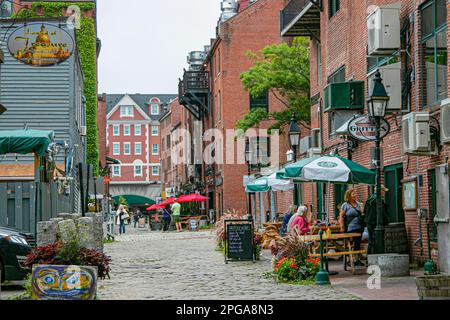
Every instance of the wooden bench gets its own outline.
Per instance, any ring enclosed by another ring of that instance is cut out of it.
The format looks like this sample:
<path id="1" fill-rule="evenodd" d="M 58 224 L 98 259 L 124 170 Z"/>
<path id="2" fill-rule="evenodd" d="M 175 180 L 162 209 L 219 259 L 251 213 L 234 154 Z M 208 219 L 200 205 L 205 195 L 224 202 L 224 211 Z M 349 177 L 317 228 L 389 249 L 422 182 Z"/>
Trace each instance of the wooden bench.
<path id="1" fill-rule="evenodd" d="M 344 270 L 347 271 L 347 257 L 349 257 L 350 266 L 353 274 L 355 274 L 353 255 L 366 254 L 367 254 L 368 250 L 354 250 L 356 251 L 351 251 L 331 252 L 323 253 L 324 258 L 325 257 L 336 257 L 343 256 L 343 262 Z M 315 258 L 320 257 L 320 254 L 315 253 L 317 254 L 310 254 L 310 258 L 311 257 Z"/>
<path id="2" fill-rule="evenodd" d="M 367 254 L 367 250 L 358 250 L 356 251 L 351 251 L 339 252 L 323 253 L 323 256 L 326 257 L 335 257 L 347 255 L 366 254 Z M 320 254 L 310 254 L 310 257 L 320 257 Z"/>

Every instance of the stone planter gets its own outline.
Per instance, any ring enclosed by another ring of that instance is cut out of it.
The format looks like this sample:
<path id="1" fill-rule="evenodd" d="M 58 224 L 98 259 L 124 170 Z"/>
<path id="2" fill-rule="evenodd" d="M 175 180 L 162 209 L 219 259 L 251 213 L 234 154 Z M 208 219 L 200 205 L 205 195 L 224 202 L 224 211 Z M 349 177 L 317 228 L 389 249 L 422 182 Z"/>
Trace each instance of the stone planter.
<path id="1" fill-rule="evenodd" d="M 96 299 L 98 269 L 95 267 L 84 266 L 50 265 L 33 265 L 32 274 L 32 300 L 92 300 Z"/>
<path id="2" fill-rule="evenodd" d="M 416 277 L 416 282 L 418 294 L 420 300 L 450 300 L 450 275 L 426 275 L 424 276 Z"/>
<path id="3" fill-rule="evenodd" d="M 371 255 L 368 255 L 368 265 L 370 266 L 374 265 L 380 267 L 381 277 L 396 277 L 409 276 L 409 255 L 405 254 L 375 254 Z"/>

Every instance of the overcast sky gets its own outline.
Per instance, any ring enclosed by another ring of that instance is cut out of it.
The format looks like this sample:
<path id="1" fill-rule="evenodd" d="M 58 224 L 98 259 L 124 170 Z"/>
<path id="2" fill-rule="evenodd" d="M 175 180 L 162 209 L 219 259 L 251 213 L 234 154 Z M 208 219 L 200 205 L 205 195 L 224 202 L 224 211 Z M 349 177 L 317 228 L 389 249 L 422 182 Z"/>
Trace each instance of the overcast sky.
<path id="1" fill-rule="evenodd" d="M 210 38 L 214 38 L 216 25 L 220 14 L 220 0 L 98 0 L 98 35 L 102 42 L 102 48 L 99 59 L 99 93 L 141 93 L 176 94 L 178 89 L 178 78 L 182 76 L 183 68 L 187 65 L 186 61 L 187 53 L 191 51 L 200 50 L 210 42 Z"/>

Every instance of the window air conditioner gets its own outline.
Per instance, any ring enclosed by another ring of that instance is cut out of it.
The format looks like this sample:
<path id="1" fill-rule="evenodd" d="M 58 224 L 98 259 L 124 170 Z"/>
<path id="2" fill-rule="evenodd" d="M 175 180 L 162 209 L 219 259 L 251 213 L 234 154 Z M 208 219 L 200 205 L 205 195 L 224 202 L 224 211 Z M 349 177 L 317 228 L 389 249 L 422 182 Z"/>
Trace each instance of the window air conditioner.
<path id="1" fill-rule="evenodd" d="M 449 104 L 442 106 L 441 111 L 440 121 L 441 133 L 441 142 L 444 143 L 449 143 L 450 141 L 450 102 L 449 100 Z"/>
<path id="2" fill-rule="evenodd" d="M 390 98 L 387 111 L 398 111 L 402 109 L 402 100 L 401 67 L 401 62 L 380 67 L 379 70 L 381 75 L 382 81 Z M 375 72 L 374 72 L 368 76 L 368 92 L 371 93 L 373 89 L 374 82 Z"/>
<path id="3" fill-rule="evenodd" d="M 400 49 L 400 13 L 401 3 L 395 3 L 378 8 L 367 17 L 368 41 L 368 55 L 389 55 Z"/>
<path id="4" fill-rule="evenodd" d="M 85 126 L 81 126 L 80 129 L 80 135 L 82 136 L 86 136 L 87 131 L 87 127 Z"/>
<path id="5" fill-rule="evenodd" d="M 429 124 L 430 117 L 428 112 L 412 112 L 402 117 L 402 145 L 403 153 L 407 154 L 430 155 L 434 150 L 432 150 L 431 138 L 430 129 L 430 122 Z"/>
<path id="6" fill-rule="evenodd" d="M 310 148 L 308 150 L 308 157 L 312 157 L 316 156 L 321 155 L 321 148 L 320 129 L 318 128 L 311 130 L 310 144 Z"/>

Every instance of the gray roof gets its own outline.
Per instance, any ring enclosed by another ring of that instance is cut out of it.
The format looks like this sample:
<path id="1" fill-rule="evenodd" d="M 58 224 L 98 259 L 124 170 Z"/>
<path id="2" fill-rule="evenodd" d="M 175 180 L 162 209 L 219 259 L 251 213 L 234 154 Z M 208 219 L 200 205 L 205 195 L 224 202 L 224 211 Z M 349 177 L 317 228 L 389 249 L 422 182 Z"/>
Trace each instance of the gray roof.
<path id="1" fill-rule="evenodd" d="M 167 104 L 178 96 L 175 94 L 128 94 L 133 101 L 135 101 L 138 106 L 154 121 L 158 121 L 164 113 L 164 108 L 160 108 L 160 115 L 151 115 L 149 111 L 149 103 L 152 98 L 158 98 L 161 102 L 162 105 Z M 108 114 L 126 94 L 106 94 L 106 108 Z"/>

